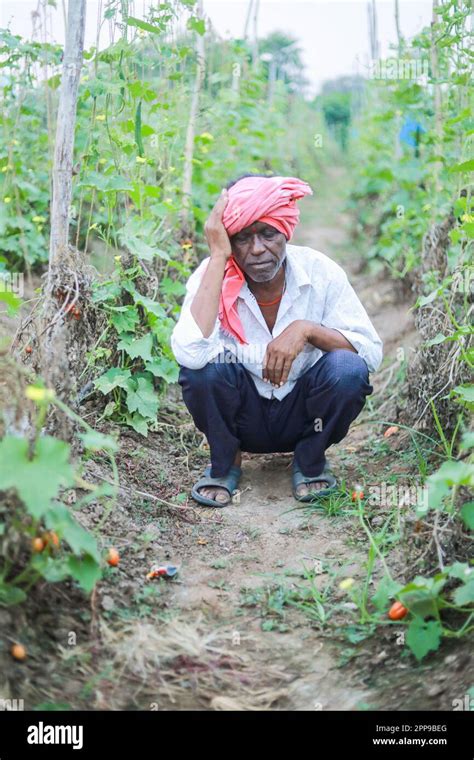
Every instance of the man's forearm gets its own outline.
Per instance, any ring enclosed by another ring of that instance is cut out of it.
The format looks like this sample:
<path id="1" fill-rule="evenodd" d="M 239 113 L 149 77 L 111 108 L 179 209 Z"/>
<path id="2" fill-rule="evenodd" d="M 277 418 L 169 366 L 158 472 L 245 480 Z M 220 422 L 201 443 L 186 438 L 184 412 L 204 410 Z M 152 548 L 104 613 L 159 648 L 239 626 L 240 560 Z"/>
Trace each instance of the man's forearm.
<path id="1" fill-rule="evenodd" d="M 304 320 L 306 331 L 306 340 L 315 347 L 327 352 L 339 349 L 345 349 L 357 353 L 357 351 L 351 343 L 337 330 L 332 328 L 328 328 L 308 320 Z"/>
<path id="2" fill-rule="evenodd" d="M 213 331 L 218 314 L 219 304 L 226 262 L 225 257 L 211 257 L 198 289 L 194 297 L 190 308 L 191 313 L 202 332 L 205 338 L 209 337 Z"/>

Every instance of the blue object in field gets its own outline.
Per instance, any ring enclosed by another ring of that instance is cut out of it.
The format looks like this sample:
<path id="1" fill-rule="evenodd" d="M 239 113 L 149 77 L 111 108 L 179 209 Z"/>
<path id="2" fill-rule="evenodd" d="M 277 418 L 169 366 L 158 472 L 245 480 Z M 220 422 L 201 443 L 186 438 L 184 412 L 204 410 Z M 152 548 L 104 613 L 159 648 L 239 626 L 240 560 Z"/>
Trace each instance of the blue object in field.
<path id="1" fill-rule="evenodd" d="M 399 136 L 400 141 L 401 141 L 412 147 L 417 147 L 419 143 L 420 135 L 426 131 L 421 124 L 414 119 L 408 117 L 405 121 L 400 131 Z"/>

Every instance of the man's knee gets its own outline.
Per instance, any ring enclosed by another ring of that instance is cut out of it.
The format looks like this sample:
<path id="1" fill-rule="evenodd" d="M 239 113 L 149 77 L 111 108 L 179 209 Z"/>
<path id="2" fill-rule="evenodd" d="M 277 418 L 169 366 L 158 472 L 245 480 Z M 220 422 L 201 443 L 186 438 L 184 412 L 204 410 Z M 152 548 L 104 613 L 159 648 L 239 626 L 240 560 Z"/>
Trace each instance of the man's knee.
<path id="1" fill-rule="evenodd" d="M 357 353 L 344 349 L 339 349 L 328 352 L 324 357 L 324 370 L 325 376 L 333 382 L 338 391 L 342 393 L 346 396 L 358 395 L 362 392 L 366 395 L 370 394 L 373 390 L 369 383 L 369 375 L 366 363 Z"/>

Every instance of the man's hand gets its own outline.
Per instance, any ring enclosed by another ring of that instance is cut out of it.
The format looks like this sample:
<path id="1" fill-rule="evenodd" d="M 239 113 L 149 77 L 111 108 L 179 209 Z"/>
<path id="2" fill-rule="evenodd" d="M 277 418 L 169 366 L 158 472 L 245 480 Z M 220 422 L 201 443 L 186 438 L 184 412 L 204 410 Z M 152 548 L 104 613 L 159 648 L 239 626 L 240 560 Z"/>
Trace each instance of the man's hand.
<path id="1" fill-rule="evenodd" d="M 286 382 L 294 360 L 302 351 L 309 337 L 308 330 L 309 321 L 303 320 L 295 320 L 276 338 L 271 341 L 267 346 L 265 355 L 263 361 L 263 371 L 262 375 L 263 379 L 268 381 L 275 386 L 281 386 Z"/>
<path id="2" fill-rule="evenodd" d="M 204 228 L 207 241 L 209 246 L 211 258 L 222 258 L 226 261 L 231 255 L 232 251 L 229 237 L 222 221 L 222 216 L 228 201 L 228 192 L 225 188 L 211 211 Z"/>
<path id="3" fill-rule="evenodd" d="M 301 352 L 307 342 L 325 352 L 341 349 L 357 353 L 356 348 L 336 329 L 326 327 L 307 320 L 295 320 L 276 338 L 268 344 L 263 361 L 263 367 L 262 378 L 277 386 L 281 386 L 286 382 L 294 360 Z"/>

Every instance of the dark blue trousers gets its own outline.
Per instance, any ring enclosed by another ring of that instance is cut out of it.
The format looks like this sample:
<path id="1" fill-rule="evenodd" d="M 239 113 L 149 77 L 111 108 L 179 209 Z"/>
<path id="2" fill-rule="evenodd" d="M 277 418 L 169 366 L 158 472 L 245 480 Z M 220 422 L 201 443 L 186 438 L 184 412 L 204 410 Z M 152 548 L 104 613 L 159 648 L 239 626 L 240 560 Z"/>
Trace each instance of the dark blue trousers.
<path id="1" fill-rule="evenodd" d="M 367 366 L 364 360 L 353 352 L 341 349 L 325 353 L 318 362 L 298 379 L 294 388 L 282 400 L 262 398 L 258 392 L 250 374 L 240 363 L 223 361 L 222 355 L 198 370 L 181 367 L 179 377 L 184 401 L 194 420 L 196 427 L 205 434 L 209 444 L 213 478 L 225 476 L 232 465 L 238 449 L 249 453 L 294 452 L 295 459 L 304 475 L 315 476 L 321 473 L 325 464 L 325 452 L 328 447 L 344 438 L 352 421 L 357 417 L 364 405 L 366 396 L 372 393 Z"/>

